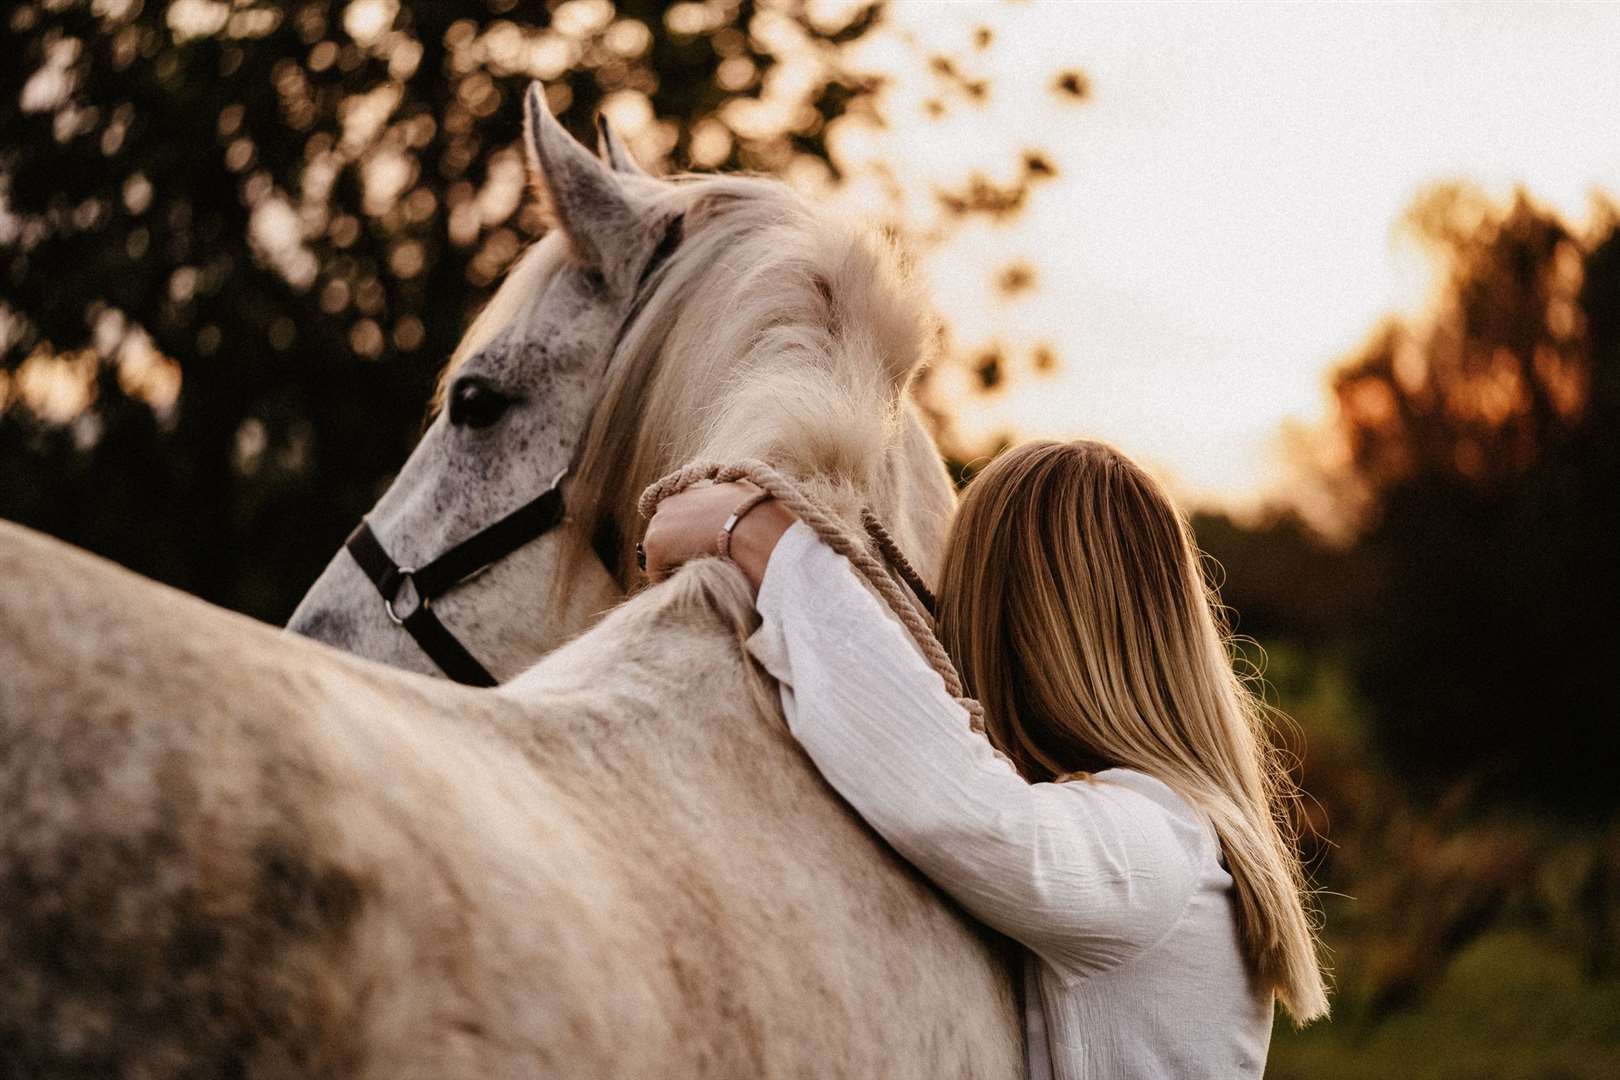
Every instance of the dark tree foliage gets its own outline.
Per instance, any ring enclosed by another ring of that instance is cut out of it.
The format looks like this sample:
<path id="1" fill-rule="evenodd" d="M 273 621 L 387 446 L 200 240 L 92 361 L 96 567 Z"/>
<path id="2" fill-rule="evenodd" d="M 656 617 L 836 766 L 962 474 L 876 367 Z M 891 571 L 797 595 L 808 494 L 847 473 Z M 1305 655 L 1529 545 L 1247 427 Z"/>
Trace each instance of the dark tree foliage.
<path id="1" fill-rule="evenodd" d="M 1338 421 L 1350 454 L 1349 476 L 1365 499 L 1366 522 L 1344 571 L 1375 585 L 1349 612 L 1350 654 L 1388 757 L 1419 782 L 1474 776 L 1497 798 L 1527 796 L 1575 810 L 1613 808 L 1620 800 L 1620 595 L 1620 237 L 1611 219 L 1584 239 L 1523 195 L 1501 208 L 1466 190 L 1447 189 L 1419 203 L 1411 219 L 1447 268 L 1443 299 L 1435 315 L 1420 324 L 1390 322 L 1336 374 Z"/>
<path id="2" fill-rule="evenodd" d="M 492 284 L 535 229 L 520 199 L 519 96 L 530 77 L 542 77 L 564 122 L 588 139 L 595 109 L 613 92 L 646 102 L 658 120 L 651 164 L 780 170 L 801 156 L 824 159 L 827 121 L 867 106 L 874 86 L 840 70 L 836 49 L 874 26 L 881 7 L 857 4 L 838 26 L 817 22 L 797 4 L 637 2 L 297 3 L 42 0 L 8 6 L 0 38 L 0 355 L 0 515 L 48 531 L 210 600 L 280 621 L 413 445 L 434 375 Z M 729 104 L 770 97 L 764 80 L 786 43 L 818 70 L 782 127 L 740 133 L 724 122 Z M 700 156 L 692 141 L 709 124 Z"/>
<path id="3" fill-rule="evenodd" d="M 544 80 L 553 110 L 587 142 L 600 105 L 650 118 L 635 149 L 654 170 L 697 168 L 840 174 L 826 147 L 828 124 L 845 116 L 882 126 L 878 78 L 845 62 L 849 47 L 882 23 L 880 0 L 813 6 L 801 0 L 354 2 L 233 0 L 29 0 L 6 8 L 0 36 L 0 374 L 0 515 L 58 535 L 158 579 L 275 622 L 282 619 L 415 443 L 434 376 L 497 279 L 540 225 L 521 200 L 520 93 L 531 77 Z M 953 221 L 1016 216 L 1031 186 L 1056 174 L 1046 154 L 1029 148 L 1014 181 L 1000 185 L 975 171 L 935 192 L 946 224 L 910 237 L 924 246 L 945 239 Z M 984 58 L 928 56 L 940 112 L 983 105 L 991 84 L 967 73 Z M 1057 97 L 1084 99 L 1084 76 L 1060 72 Z M 968 50 L 984 54 L 995 35 L 981 29 Z M 934 400 L 930 413 L 945 431 L 949 412 Z"/>
<path id="4" fill-rule="evenodd" d="M 1331 545 L 1294 513 L 1278 510 L 1256 524 L 1239 522 L 1224 513 L 1205 511 L 1191 518 L 1199 547 L 1215 560 L 1207 569 L 1220 592 L 1233 631 L 1261 642 L 1282 640 L 1311 649 L 1331 649 L 1338 643 L 1345 620 L 1369 594 L 1370 586 L 1356 575 L 1356 568 L 1347 566 L 1344 552 Z"/>

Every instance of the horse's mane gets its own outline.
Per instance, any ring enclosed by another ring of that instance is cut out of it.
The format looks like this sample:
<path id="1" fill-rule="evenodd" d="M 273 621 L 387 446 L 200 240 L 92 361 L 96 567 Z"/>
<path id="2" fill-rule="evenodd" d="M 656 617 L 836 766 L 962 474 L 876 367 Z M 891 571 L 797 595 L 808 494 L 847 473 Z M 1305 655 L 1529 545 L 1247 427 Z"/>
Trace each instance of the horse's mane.
<path id="1" fill-rule="evenodd" d="M 665 187 L 666 209 L 685 213 L 683 240 L 646 285 L 646 302 L 620 339 L 583 441 L 569 497 L 575 536 L 596 537 L 606 521 L 629 523 L 639 491 L 668 469 L 690 460 L 760 458 L 801 477 L 819 477 L 854 493 L 869 488 L 887 452 L 901 442 L 898 421 L 906 387 L 930 338 L 927 317 L 896 247 L 886 239 L 817 214 L 785 184 L 762 177 L 684 175 Z M 467 332 L 440 378 L 435 410 L 460 364 L 516 317 L 567 260 L 564 244 L 540 242 L 529 247 Z M 613 570 L 622 583 L 632 580 L 628 559 Z"/>
<path id="2" fill-rule="evenodd" d="M 605 518 L 630 523 L 640 491 L 664 472 L 690 460 L 760 458 L 801 477 L 815 477 L 856 493 L 870 489 L 887 454 L 900 443 L 899 412 L 926 339 L 926 317 L 892 244 L 816 214 L 784 184 L 761 177 L 679 177 L 676 188 L 686 213 L 685 239 L 651 283 L 648 302 L 619 345 L 584 442 L 575 488 L 581 497 L 576 517 L 580 535 L 592 537 Z"/>

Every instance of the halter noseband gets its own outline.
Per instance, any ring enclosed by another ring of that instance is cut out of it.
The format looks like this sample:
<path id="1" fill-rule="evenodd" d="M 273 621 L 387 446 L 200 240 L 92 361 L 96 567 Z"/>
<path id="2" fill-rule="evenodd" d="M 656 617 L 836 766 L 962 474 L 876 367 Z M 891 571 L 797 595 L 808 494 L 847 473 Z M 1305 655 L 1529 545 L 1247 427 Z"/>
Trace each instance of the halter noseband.
<path id="1" fill-rule="evenodd" d="M 475 577 L 496 562 L 555 528 L 565 519 L 562 484 L 570 469 L 560 471 L 547 489 L 532 500 L 454 546 L 421 567 L 402 567 L 390 557 L 364 518 L 345 541 L 344 546 L 381 595 L 388 618 L 409 633 L 425 654 L 453 681 L 474 687 L 494 687 L 498 682 L 432 611 L 432 601 Z M 639 276 L 633 300 L 615 337 L 612 354 L 649 296 L 645 287 L 656 269 L 667 260 L 683 238 L 683 214 L 676 214 L 667 224 L 663 236 Z M 597 555 L 613 574 L 618 534 L 610 518 L 591 543 Z M 408 582 L 417 602 L 407 614 L 400 615 L 396 604 Z"/>
<path id="2" fill-rule="evenodd" d="M 564 519 L 565 507 L 561 484 L 567 472 L 565 468 L 539 496 L 420 567 L 401 567 L 388 555 L 364 518 L 345 541 L 345 547 L 382 596 L 388 617 L 407 632 L 450 679 L 468 686 L 491 687 L 498 682 L 443 624 L 432 609 L 432 601 L 474 577 L 504 557 L 555 528 Z M 408 582 L 417 602 L 407 615 L 400 615 L 395 605 Z"/>

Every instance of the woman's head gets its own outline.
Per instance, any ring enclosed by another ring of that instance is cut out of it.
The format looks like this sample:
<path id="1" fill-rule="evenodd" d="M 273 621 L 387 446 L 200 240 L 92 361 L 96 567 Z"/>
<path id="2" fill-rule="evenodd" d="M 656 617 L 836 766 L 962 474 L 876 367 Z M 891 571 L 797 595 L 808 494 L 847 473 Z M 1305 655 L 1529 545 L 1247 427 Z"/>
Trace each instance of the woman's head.
<path id="1" fill-rule="evenodd" d="M 1235 882 L 1246 948 L 1254 969 L 1299 1021 L 1319 1016 L 1327 1009 L 1299 862 L 1282 816 L 1293 787 L 1269 744 L 1265 710 L 1237 677 L 1191 532 L 1157 482 L 1118 451 L 1099 442 L 1032 442 L 998 456 L 970 485 L 952 531 L 941 579 L 939 631 L 969 690 L 984 705 L 988 736 L 1034 782 L 1117 766 L 1139 769 L 1169 784 L 1210 816 Z"/>

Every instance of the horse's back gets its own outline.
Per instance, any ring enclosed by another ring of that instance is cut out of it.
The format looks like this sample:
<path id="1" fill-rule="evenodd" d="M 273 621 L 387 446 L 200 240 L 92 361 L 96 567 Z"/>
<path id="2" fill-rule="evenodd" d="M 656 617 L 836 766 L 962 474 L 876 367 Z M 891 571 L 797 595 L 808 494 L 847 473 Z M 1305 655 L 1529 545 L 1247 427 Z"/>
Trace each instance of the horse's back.
<path id="1" fill-rule="evenodd" d="M 614 794 L 611 780 L 631 759 L 622 722 L 604 714 L 602 739 L 580 737 L 592 716 L 553 715 L 565 695 L 542 693 L 534 705 L 381 668 L 211 606 L 36 533 L 0 523 L 0 891 L 0 1075 L 79 1076 L 779 1075 L 846 1060 L 887 1060 L 884 1075 L 1002 1075 L 1015 1060 L 997 968 L 929 895 L 842 821 L 813 777 L 784 782 L 809 768 L 758 730 L 746 744 L 782 757 L 764 796 L 717 798 L 732 755 L 716 744 L 714 785 L 688 792 L 670 776 Z M 915 966 L 901 994 L 878 972 L 860 986 L 802 952 L 861 943 Z M 766 809 L 855 847 L 813 858 L 804 841 L 785 849 Z M 715 811 L 739 800 L 776 839 L 738 844 Z M 773 890 L 751 879 L 805 858 L 823 868 L 821 884 Z M 614 823 L 667 820 L 669 851 L 654 859 Z M 821 917 L 816 895 L 845 896 L 867 919 Z M 764 845 L 760 861 L 734 865 L 743 850 Z M 958 958 L 960 970 L 930 969 L 943 954 Z M 759 897 L 794 916 L 774 923 Z M 718 922 L 678 917 L 715 908 Z"/>
<path id="2" fill-rule="evenodd" d="M 0 970 L 0 1074 L 11 1076 L 190 1075 L 321 1076 L 487 1074 L 490 1049 L 479 1028 L 491 1019 L 466 976 L 468 882 L 489 875 L 492 847 L 476 816 L 508 810 L 448 777 L 456 768 L 540 781 L 477 715 L 507 703 L 364 663 L 194 599 L 24 528 L 0 526 L 0 807 Z M 468 708 L 447 710 L 444 694 Z"/>

